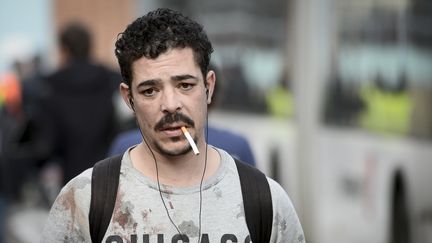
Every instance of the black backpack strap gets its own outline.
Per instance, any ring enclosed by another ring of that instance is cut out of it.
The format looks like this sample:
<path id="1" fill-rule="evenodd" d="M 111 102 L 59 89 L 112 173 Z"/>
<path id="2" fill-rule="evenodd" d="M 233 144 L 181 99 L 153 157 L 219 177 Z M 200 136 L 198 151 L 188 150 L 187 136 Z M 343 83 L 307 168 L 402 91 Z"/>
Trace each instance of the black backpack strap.
<path id="1" fill-rule="evenodd" d="M 111 219 L 115 204 L 117 194 L 122 156 L 118 155 L 113 157 L 107 158 L 96 163 L 93 168 L 91 186 L 91 196 L 89 216 L 89 225 L 91 238 L 93 243 L 97 243 L 101 242 L 105 234 Z"/>
<path id="2" fill-rule="evenodd" d="M 240 179 L 245 213 L 246 220 L 252 242 L 255 243 L 266 243 L 270 242 L 271 230 L 272 232 L 273 214 L 272 201 L 270 189 L 266 176 L 260 171 L 254 167 L 235 159 Z"/>

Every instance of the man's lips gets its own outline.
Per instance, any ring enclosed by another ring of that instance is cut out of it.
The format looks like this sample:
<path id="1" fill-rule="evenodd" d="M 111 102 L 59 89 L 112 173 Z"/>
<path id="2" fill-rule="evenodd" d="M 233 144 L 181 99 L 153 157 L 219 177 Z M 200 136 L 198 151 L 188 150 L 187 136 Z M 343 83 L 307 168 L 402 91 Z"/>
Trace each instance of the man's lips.
<path id="1" fill-rule="evenodd" d="M 181 126 L 168 126 L 170 127 L 165 127 L 160 130 L 161 132 L 170 137 L 176 136 L 180 136 L 182 135 Z"/>

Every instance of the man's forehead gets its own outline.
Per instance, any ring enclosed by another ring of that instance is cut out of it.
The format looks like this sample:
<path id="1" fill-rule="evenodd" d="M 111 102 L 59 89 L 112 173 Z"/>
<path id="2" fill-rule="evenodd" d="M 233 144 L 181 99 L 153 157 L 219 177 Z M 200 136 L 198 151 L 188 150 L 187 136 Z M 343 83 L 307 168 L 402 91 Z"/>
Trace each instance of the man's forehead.
<path id="1" fill-rule="evenodd" d="M 133 79 L 141 82 L 143 78 L 148 79 L 154 79 L 169 78 L 174 76 L 185 75 L 190 75 L 195 76 L 198 78 L 202 78 L 201 70 L 194 57 L 193 52 L 191 48 L 174 48 L 176 49 L 171 49 L 164 53 L 153 59 L 145 57 L 141 57 L 133 63 L 132 68 L 134 78 Z"/>
<path id="2" fill-rule="evenodd" d="M 193 61 L 196 66 L 199 66 L 195 59 L 195 56 L 193 51 L 191 47 L 187 47 L 183 48 L 171 48 L 154 58 L 150 58 L 145 56 L 142 56 L 132 63 L 135 64 L 152 64 L 174 59 L 180 59 Z M 181 64 L 184 62 L 180 62 L 176 64 Z"/>

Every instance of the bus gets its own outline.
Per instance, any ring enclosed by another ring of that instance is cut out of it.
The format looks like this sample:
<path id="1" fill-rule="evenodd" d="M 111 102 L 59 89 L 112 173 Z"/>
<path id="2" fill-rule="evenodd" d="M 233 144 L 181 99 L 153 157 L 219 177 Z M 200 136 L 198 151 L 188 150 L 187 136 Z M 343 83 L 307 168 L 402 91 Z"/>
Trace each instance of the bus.
<path id="1" fill-rule="evenodd" d="M 217 126 L 227 127 L 246 136 L 251 143 L 257 159 L 257 167 L 281 183 L 291 197 L 304 227 L 306 241 L 314 243 L 346 242 L 355 243 L 369 242 L 382 243 L 423 243 L 432 242 L 432 111 L 432 30 L 432 4 L 425 1 L 311 1 L 294 1 L 290 6 L 292 18 L 290 52 L 288 59 L 295 110 L 292 119 L 243 112 L 222 110 L 210 114 L 210 122 Z"/>

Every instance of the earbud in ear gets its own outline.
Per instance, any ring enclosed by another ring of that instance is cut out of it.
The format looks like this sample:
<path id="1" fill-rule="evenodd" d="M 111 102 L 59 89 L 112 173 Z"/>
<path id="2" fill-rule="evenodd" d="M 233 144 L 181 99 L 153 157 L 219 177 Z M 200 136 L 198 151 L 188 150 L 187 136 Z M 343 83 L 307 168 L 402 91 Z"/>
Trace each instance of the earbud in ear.
<path id="1" fill-rule="evenodd" d="M 129 102 L 131 107 L 133 111 L 135 111 L 134 107 L 134 103 L 132 98 L 129 98 Z"/>
<path id="2" fill-rule="evenodd" d="M 206 103 L 209 104 L 211 103 L 211 98 L 209 96 L 209 90 L 210 89 L 206 88 Z"/>

